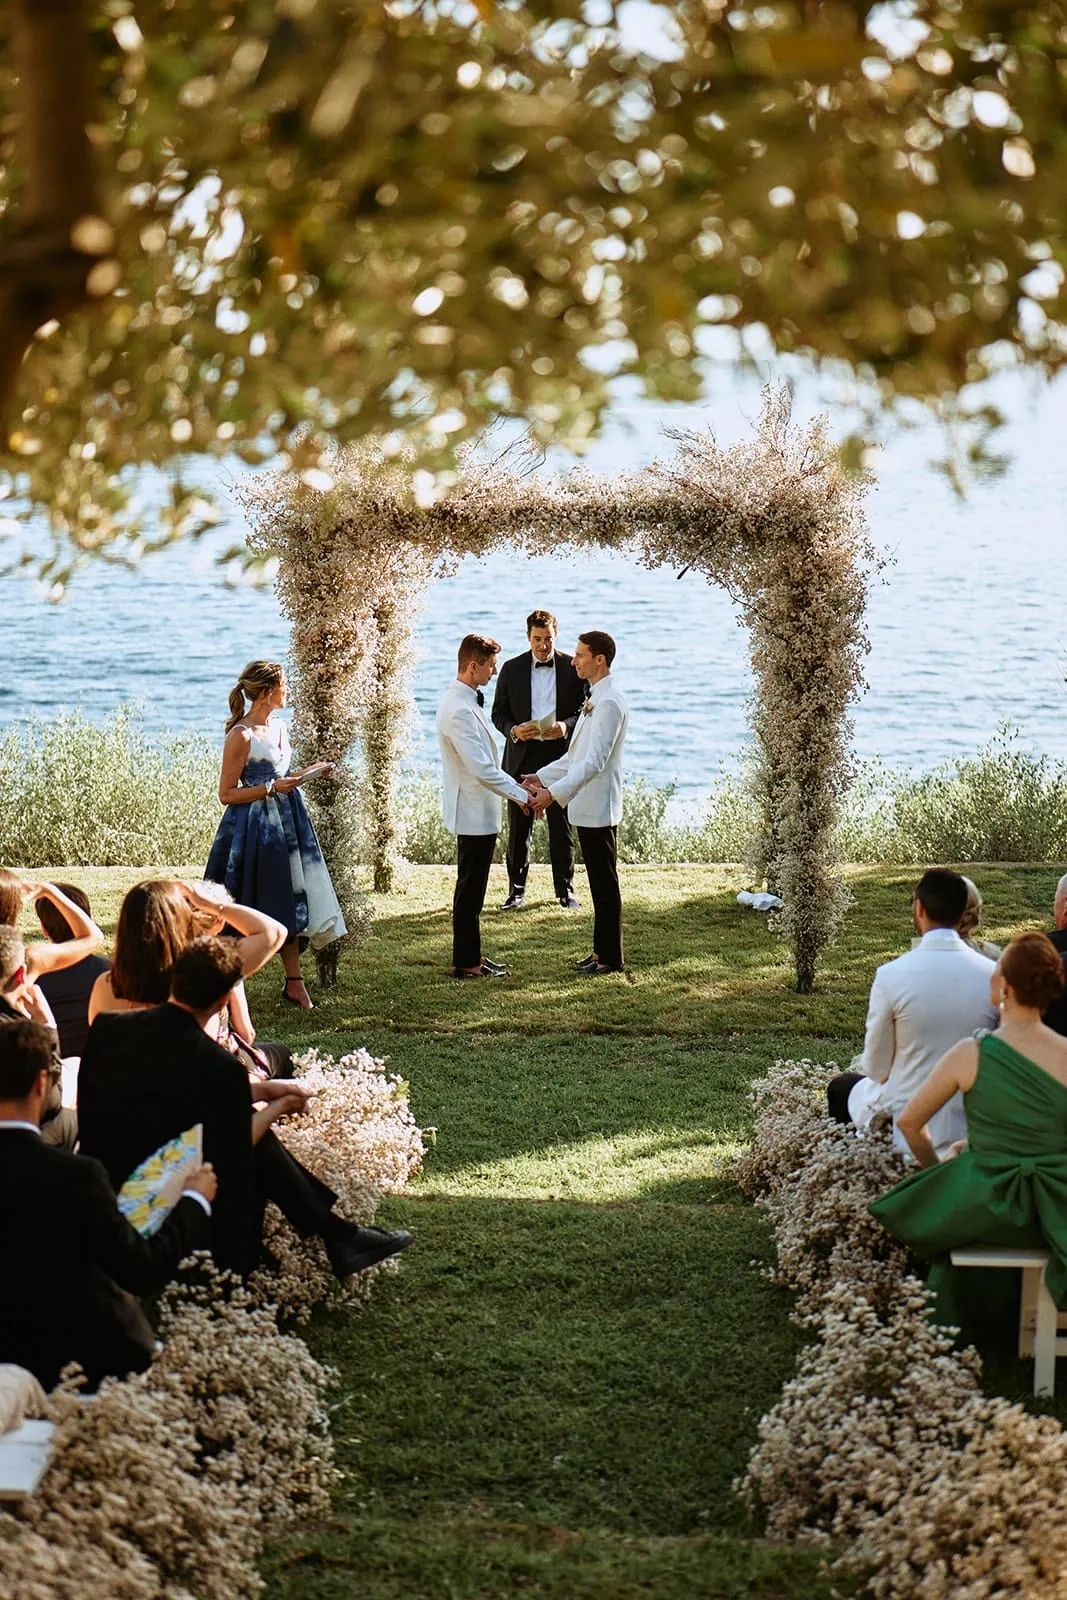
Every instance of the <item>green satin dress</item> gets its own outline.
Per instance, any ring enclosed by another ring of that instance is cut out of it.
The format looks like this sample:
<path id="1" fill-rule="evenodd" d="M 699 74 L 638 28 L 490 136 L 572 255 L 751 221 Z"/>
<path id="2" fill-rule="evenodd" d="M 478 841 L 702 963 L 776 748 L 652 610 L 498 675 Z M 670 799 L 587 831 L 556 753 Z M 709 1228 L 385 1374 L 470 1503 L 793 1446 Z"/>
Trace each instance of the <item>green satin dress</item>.
<path id="1" fill-rule="evenodd" d="M 1009 1274 L 950 1268 L 947 1258 L 952 1249 L 973 1246 L 1049 1249 L 1051 1256 L 1045 1279 L 1058 1308 L 1067 1305 L 1067 1087 L 993 1034 L 979 1040 L 979 1067 L 973 1088 L 964 1096 L 969 1145 L 958 1157 L 909 1175 L 868 1208 L 893 1235 L 919 1256 L 934 1260 L 928 1283 L 935 1294 L 936 1320 L 975 1332 L 976 1309 L 997 1278 L 1002 1286 Z"/>

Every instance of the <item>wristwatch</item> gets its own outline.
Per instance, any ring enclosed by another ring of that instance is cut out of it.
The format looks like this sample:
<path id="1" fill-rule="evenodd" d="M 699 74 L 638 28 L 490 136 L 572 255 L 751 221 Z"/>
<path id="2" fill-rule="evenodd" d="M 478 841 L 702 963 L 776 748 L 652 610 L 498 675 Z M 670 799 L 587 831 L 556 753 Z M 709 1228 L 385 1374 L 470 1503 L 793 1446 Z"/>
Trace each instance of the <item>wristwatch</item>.
<path id="1" fill-rule="evenodd" d="M 276 792 L 276 779 L 272 778 L 265 783 L 265 799 L 273 798 Z"/>

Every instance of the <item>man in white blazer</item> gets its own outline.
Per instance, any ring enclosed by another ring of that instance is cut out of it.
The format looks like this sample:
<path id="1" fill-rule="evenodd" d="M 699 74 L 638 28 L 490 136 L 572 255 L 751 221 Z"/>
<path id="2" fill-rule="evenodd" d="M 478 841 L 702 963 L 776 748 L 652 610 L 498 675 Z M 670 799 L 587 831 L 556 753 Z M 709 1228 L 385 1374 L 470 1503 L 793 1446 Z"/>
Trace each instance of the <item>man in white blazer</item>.
<path id="1" fill-rule="evenodd" d="M 536 815 L 554 802 L 568 808 L 570 820 L 577 828 L 594 908 L 593 953 L 577 964 L 578 970 L 592 976 L 623 969 L 621 896 L 617 868 L 617 828 L 622 816 L 622 759 L 629 711 L 610 674 L 617 647 L 611 636 L 597 629 L 581 634 L 572 660 L 576 673 L 591 686 L 565 755 L 524 780 Z"/>
<path id="2" fill-rule="evenodd" d="M 516 780 L 503 771 L 485 710 L 483 690 L 496 673 L 500 644 L 484 636 L 469 633 L 459 645 L 457 677 L 440 701 L 436 722 L 443 768 L 443 821 L 457 839 L 457 880 L 453 903 L 453 968 L 456 978 L 485 978 L 505 976 L 507 969 L 481 956 L 480 921 L 496 840 L 501 824 L 503 798 L 525 806 L 530 798 Z"/>
<path id="3" fill-rule="evenodd" d="M 920 938 L 914 948 L 877 969 L 872 986 L 859 1073 L 842 1074 L 827 1087 L 831 1113 L 837 1120 L 867 1127 L 880 1110 L 892 1114 L 895 1145 L 906 1154 L 907 1146 L 896 1129 L 896 1117 L 925 1081 L 941 1056 L 954 1044 L 981 1029 L 994 1029 L 999 1019 L 989 994 L 994 962 L 962 941 L 956 929 L 967 907 L 967 883 L 959 874 L 945 869 L 929 869 L 914 890 L 913 919 Z M 958 1093 L 930 1122 L 928 1131 L 940 1156 L 967 1134 L 962 1098 Z"/>

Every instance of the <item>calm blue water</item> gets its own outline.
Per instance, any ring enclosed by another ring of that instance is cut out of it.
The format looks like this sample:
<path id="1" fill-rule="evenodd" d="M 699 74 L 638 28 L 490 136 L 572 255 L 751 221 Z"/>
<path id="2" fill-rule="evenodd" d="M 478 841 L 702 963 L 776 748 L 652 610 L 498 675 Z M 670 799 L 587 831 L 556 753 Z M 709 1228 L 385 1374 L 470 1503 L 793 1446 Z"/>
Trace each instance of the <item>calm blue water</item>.
<path id="1" fill-rule="evenodd" d="M 960 502 L 929 462 L 939 443 L 929 431 L 899 436 L 876 462 L 879 482 L 868 503 L 874 542 L 895 559 L 870 602 L 869 690 L 855 712 L 856 751 L 897 766 L 926 767 L 978 748 L 1005 719 L 1019 726 L 1025 746 L 1067 759 L 1067 536 L 1062 509 L 1067 501 L 1067 385 L 1060 383 L 1029 404 L 1019 391 L 1008 391 L 1014 419 L 1004 443 L 1014 456 L 1011 471 Z M 680 798 L 699 798 L 746 738 L 747 642 L 727 598 L 691 574 L 679 582 L 669 571 L 646 572 L 615 556 L 526 559 L 506 554 L 467 564 L 433 590 L 420 626 L 414 684 L 419 716 L 410 759 L 433 763 L 432 717 L 437 698 L 454 670 L 454 647 L 466 630 L 492 632 L 510 655 L 525 647 L 523 617 L 537 603 L 556 611 L 564 645 L 590 625 L 608 628 L 620 645 L 616 671 L 631 705 L 628 769 L 658 782 L 676 781 Z M 287 629 L 271 592 L 224 588 L 207 549 L 162 553 L 135 574 L 100 568 L 79 575 L 65 604 L 49 607 L 26 580 L 8 580 L 0 725 L 78 705 L 94 720 L 124 703 L 140 703 L 147 729 L 196 730 L 220 738 L 228 692 L 242 664 L 253 656 L 285 657 Z M 736 382 L 718 402 L 700 407 L 620 407 L 587 464 L 606 474 L 668 452 L 659 434 L 662 423 L 714 427 L 722 439 L 738 438 L 758 409 L 757 387 Z M 807 414 L 818 402 L 803 390 L 797 411 Z"/>

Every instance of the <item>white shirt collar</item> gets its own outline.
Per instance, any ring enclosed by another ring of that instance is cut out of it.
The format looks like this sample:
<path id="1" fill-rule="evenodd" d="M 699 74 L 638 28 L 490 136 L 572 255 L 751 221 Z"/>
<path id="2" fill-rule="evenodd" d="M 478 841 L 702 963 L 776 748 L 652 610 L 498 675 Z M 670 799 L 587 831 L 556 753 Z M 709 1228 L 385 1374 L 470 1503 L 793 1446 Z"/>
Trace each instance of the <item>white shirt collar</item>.
<path id="1" fill-rule="evenodd" d="M 945 944 L 962 942 L 956 929 L 941 927 L 936 927 L 928 930 L 922 936 L 920 943 L 925 945 L 928 941 L 933 944 L 943 943 Z"/>
<path id="2" fill-rule="evenodd" d="M 591 686 L 589 697 L 590 701 L 601 697 L 603 692 L 607 692 L 607 687 L 612 683 L 610 672 Z"/>
<path id="3" fill-rule="evenodd" d="M 35 1124 L 27 1121 L 8 1119 L 0 1119 L 0 1130 L 7 1129 L 11 1129 L 32 1132 L 40 1136 L 40 1128 Z"/>
<path id="4" fill-rule="evenodd" d="M 470 694 L 476 698 L 480 692 L 484 695 L 484 691 L 480 691 L 467 683 L 462 679 L 456 678 L 454 681 L 457 688 Z"/>

